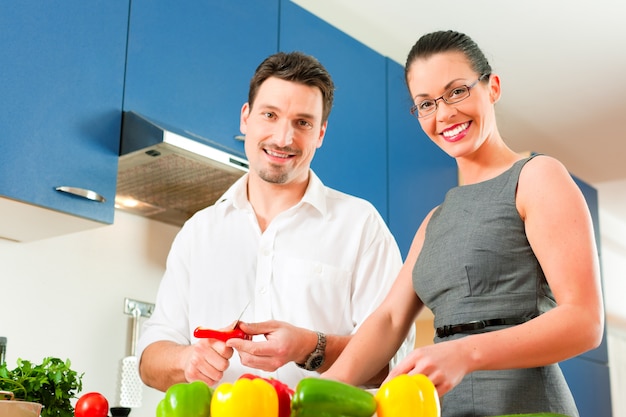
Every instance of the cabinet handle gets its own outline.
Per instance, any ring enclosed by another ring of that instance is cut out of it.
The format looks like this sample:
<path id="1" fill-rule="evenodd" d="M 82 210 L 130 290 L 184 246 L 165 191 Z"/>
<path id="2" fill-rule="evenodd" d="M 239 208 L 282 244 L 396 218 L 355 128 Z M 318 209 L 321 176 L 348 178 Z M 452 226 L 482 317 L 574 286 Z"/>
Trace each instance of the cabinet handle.
<path id="1" fill-rule="evenodd" d="M 55 188 L 58 192 L 63 192 L 84 198 L 92 201 L 101 202 L 101 203 L 107 201 L 103 196 L 98 193 L 91 190 L 76 187 L 66 186 L 60 186 Z"/>

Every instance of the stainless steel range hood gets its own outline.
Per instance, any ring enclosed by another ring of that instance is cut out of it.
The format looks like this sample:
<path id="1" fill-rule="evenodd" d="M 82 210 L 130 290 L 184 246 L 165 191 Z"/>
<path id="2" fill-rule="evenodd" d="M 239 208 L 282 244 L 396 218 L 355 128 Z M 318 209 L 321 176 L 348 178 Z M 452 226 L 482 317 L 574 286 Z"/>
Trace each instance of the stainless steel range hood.
<path id="1" fill-rule="evenodd" d="M 169 127 L 134 112 L 124 112 L 117 183 L 116 208 L 173 225 L 180 226 L 197 211 L 211 205 L 238 179 L 248 171 L 248 164 L 245 159 L 217 148 L 220 145 L 210 146 L 210 141 L 188 132 Z"/>

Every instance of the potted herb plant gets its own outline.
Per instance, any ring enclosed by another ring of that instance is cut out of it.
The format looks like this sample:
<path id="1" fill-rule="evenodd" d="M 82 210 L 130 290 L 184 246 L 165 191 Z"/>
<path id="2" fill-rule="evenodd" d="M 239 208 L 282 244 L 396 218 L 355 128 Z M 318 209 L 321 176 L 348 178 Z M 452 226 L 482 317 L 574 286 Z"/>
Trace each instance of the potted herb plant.
<path id="1" fill-rule="evenodd" d="M 13 392 L 16 399 L 43 404 L 41 417 L 73 417 L 74 409 L 71 402 L 82 389 L 82 375 L 71 369 L 71 363 L 69 359 L 63 362 L 60 358 L 48 357 L 43 359 L 42 363 L 37 365 L 22 359 L 17 359 L 17 367 L 12 370 L 8 369 L 6 363 L 0 366 L 0 390 Z"/>

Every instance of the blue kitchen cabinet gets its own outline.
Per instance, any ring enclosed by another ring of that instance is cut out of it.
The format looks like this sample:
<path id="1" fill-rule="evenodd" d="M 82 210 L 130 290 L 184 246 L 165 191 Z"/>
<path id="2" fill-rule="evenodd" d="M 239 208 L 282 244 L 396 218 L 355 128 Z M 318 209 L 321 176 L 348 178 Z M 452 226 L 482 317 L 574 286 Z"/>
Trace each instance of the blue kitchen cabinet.
<path id="1" fill-rule="evenodd" d="M 240 134 L 239 118 L 242 105 L 246 102 L 250 79 L 259 63 L 268 55 L 277 52 L 278 36 L 278 0 L 206 1 L 132 0 L 131 10 L 124 104 L 124 110 L 133 111 L 190 133 L 192 138 L 209 145 L 215 145 L 243 157 L 243 142 L 234 138 Z"/>
<path id="2" fill-rule="evenodd" d="M 34 240 L 112 223 L 114 216 L 114 204 L 117 170 L 129 1 L 95 1 L 70 0 L 54 3 L 30 0 L 15 2 L 3 1 L 0 14 L 0 53 L 2 79 L 0 83 L 0 124 L 2 131 L 0 142 L 0 237 L 20 241 Z M 85 190 L 87 197 L 104 198 L 102 202 L 58 191 L 56 187 L 72 187 Z"/>
<path id="3" fill-rule="evenodd" d="M 560 363 L 561 368 L 569 385 L 578 408 L 580 417 L 612 417 L 612 410 L 610 384 L 609 367 L 607 363 L 599 363 L 580 356 Z"/>
<path id="4" fill-rule="evenodd" d="M 560 364 L 577 404 L 581 417 L 612 417 L 609 367 L 606 331 L 599 347 L 569 360 L 565 361 Z M 585 198 L 591 214 L 599 256 L 601 257 L 601 248 L 599 214 L 598 195 L 597 190 L 577 177 L 572 177 L 581 190 Z"/>
<path id="5" fill-rule="evenodd" d="M 312 164 L 313 169 L 326 185 L 371 201 L 384 218 L 387 219 L 387 179 L 386 85 L 385 58 L 356 40 L 290 1 L 283 0 L 281 4 L 279 50 L 287 52 L 298 50 L 316 57 L 331 74 L 336 87 L 334 104 L 329 120 L 328 128 L 322 147 L 317 151 Z"/>
<path id="6" fill-rule="evenodd" d="M 589 207 L 594 229 L 595 239 L 598 251 L 598 255 L 601 259 L 601 242 L 600 235 L 599 212 L 598 193 L 596 189 L 575 176 L 572 177 L 581 190 Z M 608 351 L 607 344 L 606 331 L 605 329 L 603 340 L 599 347 L 583 354 L 580 356 L 596 362 L 607 364 L 608 362 Z"/>
<path id="7" fill-rule="evenodd" d="M 455 160 L 446 154 L 435 145 L 422 130 L 418 121 L 409 112 L 412 102 L 405 84 L 403 67 L 394 61 L 387 59 L 387 95 L 388 140 L 389 154 L 389 226 L 398 243 L 404 259 L 405 258 L 416 231 L 424 218 L 432 208 L 442 203 L 447 191 L 458 184 L 458 173 Z"/>

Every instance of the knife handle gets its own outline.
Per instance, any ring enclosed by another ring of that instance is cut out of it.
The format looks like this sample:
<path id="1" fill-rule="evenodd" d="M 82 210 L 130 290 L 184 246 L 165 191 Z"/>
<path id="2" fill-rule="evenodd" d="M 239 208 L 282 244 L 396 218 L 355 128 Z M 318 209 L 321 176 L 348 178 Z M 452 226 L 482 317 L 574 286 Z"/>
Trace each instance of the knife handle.
<path id="1" fill-rule="evenodd" d="M 252 336 L 247 334 L 238 328 L 228 331 L 220 331 L 201 327 L 197 327 L 194 331 L 194 337 L 199 338 L 204 338 L 215 339 L 220 340 L 224 342 L 232 338 L 238 338 L 247 340 L 251 340 Z"/>

